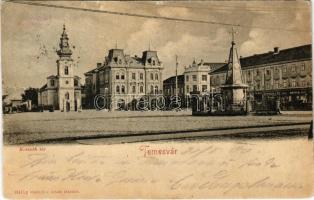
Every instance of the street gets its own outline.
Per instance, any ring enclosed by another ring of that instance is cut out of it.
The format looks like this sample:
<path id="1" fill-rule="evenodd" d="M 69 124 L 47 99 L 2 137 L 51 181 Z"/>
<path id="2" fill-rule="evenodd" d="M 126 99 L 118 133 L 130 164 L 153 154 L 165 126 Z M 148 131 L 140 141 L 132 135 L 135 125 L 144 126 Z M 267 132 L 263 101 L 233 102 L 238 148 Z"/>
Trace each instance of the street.
<path id="1" fill-rule="evenodd" d="M 275 116 L 197 116 L 192 116 L 190 111 L 181 111 L 177 112 L 169 111 L 164 112 L 160 111 L 142 112 L 131 111 L 127 112 L 112 112 L 89 110 L 85 110 L 79 113 L 70 112 L 68 113 L 61 112 L 25 113 L 19 113 L 8 115 L 4 115 L 4 144 L 11 144 L 40 143 L 78 143 L 89 144 L 98 143 L 105 144 L 146 141 L 190 138 L 205 138 L 213 136 L 224 135 L 232 136 L 233 138 L 240 137 L 269 137 L 273 136 L 302 135 L 307 134 L 309 129 L 312 118 L 312 112 L 285 112 L 281 115 Z"/>

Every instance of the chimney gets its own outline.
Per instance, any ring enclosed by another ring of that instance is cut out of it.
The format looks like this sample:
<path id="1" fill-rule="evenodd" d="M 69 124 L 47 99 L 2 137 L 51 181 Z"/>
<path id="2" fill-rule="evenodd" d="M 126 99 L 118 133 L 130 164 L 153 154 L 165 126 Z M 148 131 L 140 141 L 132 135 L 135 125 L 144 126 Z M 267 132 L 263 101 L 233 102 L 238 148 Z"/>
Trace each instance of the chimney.
<path id="1" fill-rule="evenodd" d="M 274 47 L 274 52 L 275 54 L 279 53 L 279 47 Z"/>
<path id="2" fill-rule="evenodd" d="M 97 68 L 101 67 L 102 63 L 97 63 Z"/>

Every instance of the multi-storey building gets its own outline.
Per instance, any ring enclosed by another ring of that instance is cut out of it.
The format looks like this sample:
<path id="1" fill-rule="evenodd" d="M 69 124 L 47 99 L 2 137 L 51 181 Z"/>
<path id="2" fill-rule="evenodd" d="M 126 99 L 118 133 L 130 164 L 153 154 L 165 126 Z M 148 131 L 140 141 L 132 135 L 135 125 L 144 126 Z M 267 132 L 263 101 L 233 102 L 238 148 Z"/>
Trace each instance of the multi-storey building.
<path id="1" fill-rule="evenodd" d="M 163 81 L 163 92 L 165 96 L 169 96 L 170 97 L 176 95 L 176 76 L 173 76 Z M 184 83 L 184 75 L 178 75 L 177 78 L 177 92 L 178 96 L 183 96 L 185 95 L 184 88 L 185 84 Z"/>
<path id="2" fill-rule="evenodd" d="M 142 97 L 146 95 L 150 96 L 162 94 L 162 74 L 163 66 L 157 55 L 157 52 L 149 50 L 143 52 L 142 57 L 135 56 L 133 57 L 124 54 L 123 49 L 116 49 L 118 48 L 110 50 L 103 63 L 98 63 L 96 68 L 86 73 L 85 72 L 86 83 L 85 87 L 86 99 L 88 105 L 93 106 L 95 96 L 98 94 L 104 95 L 107 108 L 114 109 L 136 109 L 136 102 Z"/>
<path id="3" fill-rule="evenodd" d="M 273 51 L 266 53 L 240 58 L 241 67 L 242 67 L 242 81 L 249 86 L 248 91 L 253 98 L 258 101 L 262 99 L 264 95 L 271 95 L 279 98 L 283 109 L 311 109 L 312 101 L 312 60 L 311 45 L 300 46 L 281 50 L 276 46 Z M 226 82 L 226 73 L 228 66 L 225 65 L 210 72 L 211 78 L 211 86 L 216 92 L 220 92 L 220 86 Z"/>
<path id="4" fill-rule="evenodd" d="M 63 28 L 63 32 L 61 36 L 59 46 L 60 48 L 57 52 L 59 58 L 57 61 L 57 75 L 52 75 L 47 78 L 47 83 L 40 88 L 38 95 L 38 104 L 44 107 L 48 107 L 51 109 L 55 109 L 63 111 L 77 111 L 81 109 L 81 90 L 80 77 L 74 75 L 74 65 L 72 57 L 71 59 L 72 52 L 69 45 L 68 41 L 69 39 L 66 32 L 65 25 Z"/>
<path id="5" fill-rule="evenodd" d="M 207 73 L 211 70 L 216 69 L 226 64 L 224 63 L 206 63 L 202 59 L 200 63 L 196 63 L 195 59 L 192 64 L 188 67 L 185 68 L 184 75 L 185 91 L 186 95 L 190 93 L 190 92 L 194 92 L 198 91 L 202 93 L 204 93 L 210 90 L 210 75 Z"/>

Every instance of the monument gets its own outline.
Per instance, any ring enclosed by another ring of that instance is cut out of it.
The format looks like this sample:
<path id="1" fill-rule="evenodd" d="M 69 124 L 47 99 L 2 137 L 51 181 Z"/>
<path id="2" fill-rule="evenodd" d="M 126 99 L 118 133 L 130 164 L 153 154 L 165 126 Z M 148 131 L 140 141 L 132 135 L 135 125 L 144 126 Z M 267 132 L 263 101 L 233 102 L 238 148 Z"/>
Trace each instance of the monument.
<path id="1" fill-rule="evenodd" d="M 223 98 L 224 112 L 228 113 L 229 114 L 245 114 L 247 111 L 247 104 L 246 97 L 248 85 L 244 84 L 243 85 L 242 76 L 241 65 L 238 57 L 235 40 L 234 39 L 235 30 L 232 27 L 232 33 L 231 31 L 232 37 L 231 47 L 230 49 L 228 63 L 227 62 L 228 67 L 225 84 L 224 83 L 221 87 L 221 91 Z"/>

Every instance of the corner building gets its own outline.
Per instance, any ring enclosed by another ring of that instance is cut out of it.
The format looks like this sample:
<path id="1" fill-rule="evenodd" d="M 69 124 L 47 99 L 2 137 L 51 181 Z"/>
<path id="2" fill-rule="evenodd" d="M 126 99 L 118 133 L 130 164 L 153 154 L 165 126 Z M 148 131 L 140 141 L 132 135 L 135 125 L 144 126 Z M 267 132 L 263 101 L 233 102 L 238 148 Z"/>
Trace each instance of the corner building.
<path id="1" fill-rule="evenodd" d="M 117 109 L 124 110 L 126 109 L 131 110 L 136 110 L 136 105 L 140 98 L 144 96 L 154 96 L 162 94 L 162 74 L 163 66 L 157 55 L 157 51 L 148 50 L 143 52 L 141 57 L 136 56 L 132 57 L 124 54 L 123 49 L 116 49 L 118 48 L 110 50 L 103 63 L 98 63 L 96 68 L 90 71 L 85 73 L 85 79 L 86 81 L 85 90 L 87 101 L 87 107 L 93 108 L 94 99 L 97 94 L 101 94 L 106 98 L 105 107 L 115 110 Z"/>
<path id="2" fill-rule="evenodd" d="M 287 110 L 312 110 L 312 53 L 311 44 L 281 50 L 276 46 L 274 50 L 267 53 L 253 55 L 248 57 L 243 57 L 239 59 L 242 67 L 242 81 L 249 86 L 248 91 L 250 96 L 257 102 L 261 102 L 266 95 L 275 96 L 280 100 L 282 109 Z M 220 88 L 226 79 L 226 73 L 229 65 L 225 65 L 210 72 L 211 78 L 211 87 L 215 89 L 216 92 L 220 92 Z"/>

